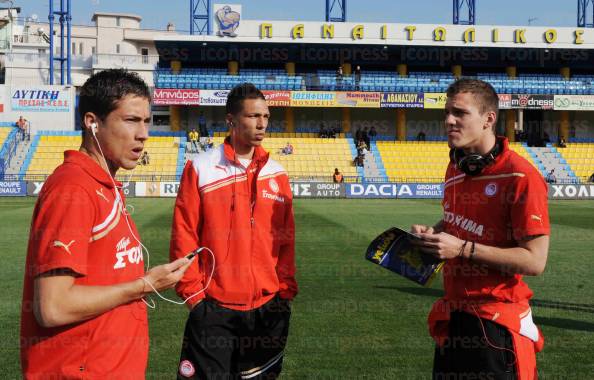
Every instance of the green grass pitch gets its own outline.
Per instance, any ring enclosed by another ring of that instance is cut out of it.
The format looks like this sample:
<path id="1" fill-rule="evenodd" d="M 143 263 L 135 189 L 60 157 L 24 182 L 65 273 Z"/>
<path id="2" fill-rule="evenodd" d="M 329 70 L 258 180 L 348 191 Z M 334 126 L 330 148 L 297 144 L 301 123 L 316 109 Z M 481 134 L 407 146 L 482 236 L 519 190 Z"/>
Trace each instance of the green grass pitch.
<path id="1" fill-rule="evenodd" d="M 431 200 L 296 200 L 295 205 L 299 294 L 293 305 L 293 315 L 283 374 L 283 379 L 388 379 L 429 379 L 432 364 L 433 344 L 427 332 L 426 317 L 432 303 L 441 293 L 441 282 L 436 280 L 430 288 L 424 288 L 363 260 L 363 253 L 370 240 L 391 225 L 407 228 L 413 223 L 434 223 L 440 216 L 440 202 Z M 545 336 L 545 350 L 538 355 L 540 379 L 591 379 L 594 373 L 594 220 L 594 201 L 557 201 L 550 204 L 552 235 L 548 265 L 544 275 L 526 280 L 534 291 L 533 313 Z M 27 240 L 34 198 L 0 198 L 1 251 L 0 334 L 0 365 L 5 379 L 20 378 L 18 341 L 21 292 Z M 147 379 L 175 378 L 181 340 L 187 312 L 185 307 L 166 303 L 155 298 L 157 308 L 149 312 L 151 344 Z M 167 260 L 173 199 L 138 199 L 128 199 L 134 207 L 134 217 L 144 242 L 151 251 L 151 265 Z"/>

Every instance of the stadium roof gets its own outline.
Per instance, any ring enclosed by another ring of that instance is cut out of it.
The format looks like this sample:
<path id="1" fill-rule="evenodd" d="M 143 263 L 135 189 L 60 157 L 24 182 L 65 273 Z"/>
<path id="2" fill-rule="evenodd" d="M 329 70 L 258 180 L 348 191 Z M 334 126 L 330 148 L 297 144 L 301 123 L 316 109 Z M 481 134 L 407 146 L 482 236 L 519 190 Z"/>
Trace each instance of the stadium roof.
<path id="1" fill-rule="evenodd" d="M 140 22 L 142 19 L 142 17 L 138 15 L 133 14 L 119 13 L 99 12 L 95 12 L 92 17 L 92 21 L 95 21 L 97 17 L 102 16 L 120 17 L 136 19 Z"/>

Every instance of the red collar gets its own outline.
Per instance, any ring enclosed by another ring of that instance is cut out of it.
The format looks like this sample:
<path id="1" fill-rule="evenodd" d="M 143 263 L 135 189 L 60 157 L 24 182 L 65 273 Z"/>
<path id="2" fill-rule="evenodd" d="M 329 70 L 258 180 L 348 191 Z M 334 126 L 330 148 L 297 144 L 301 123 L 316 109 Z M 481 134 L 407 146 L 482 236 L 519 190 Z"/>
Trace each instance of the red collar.
<path id="1" fill-rule="evenodd" d="M 500 155 L 508 151 L 509 149 L 509 142 L 507 138 L 503 136 L 497 136 L 497 140 L 499 141 L 501 148 L 501 150 Z"/>
<path id="2" fill-rule="evenodd" d="M 483 170 L 482 174 L 491 174 L 494 172 L 500 171 L 503 167 L 505 161 L 506 162 L 511 151 L 509 147 L 509 142 L 507 138 L 502 136 L 497 136 L 497 140 L 500 147 L 500 151 L 496 157 L 494 162 Z"/>
<path id="3" fill-rule="evenodd" d="M 76 165 L 80 167 L 97 181 L 108 188 L 113 188 L 113 182 L 118 187 L 122 188 L 122 184 L 118 181 L 114 179 L 96 162 L 87 154 L 76 150 L 68 150 L 64 152 L 64 162 L 67 163 Z"/>

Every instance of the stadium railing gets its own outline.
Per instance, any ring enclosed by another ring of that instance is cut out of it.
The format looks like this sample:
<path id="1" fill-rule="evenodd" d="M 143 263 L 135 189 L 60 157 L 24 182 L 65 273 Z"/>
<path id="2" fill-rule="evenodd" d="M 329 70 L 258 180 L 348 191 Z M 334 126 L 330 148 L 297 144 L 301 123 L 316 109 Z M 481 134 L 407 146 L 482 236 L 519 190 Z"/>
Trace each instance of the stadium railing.
<path id="1" fill-rule="evenodd" d="M 18 144 L 24 137 L 24 133 L 17 128 L 13 128 L 7 137 L 4 143 L 0 152 L 0 159 L 2 159 L 3 168 L 2 173 L 6 173 L 15 154 Z"/>

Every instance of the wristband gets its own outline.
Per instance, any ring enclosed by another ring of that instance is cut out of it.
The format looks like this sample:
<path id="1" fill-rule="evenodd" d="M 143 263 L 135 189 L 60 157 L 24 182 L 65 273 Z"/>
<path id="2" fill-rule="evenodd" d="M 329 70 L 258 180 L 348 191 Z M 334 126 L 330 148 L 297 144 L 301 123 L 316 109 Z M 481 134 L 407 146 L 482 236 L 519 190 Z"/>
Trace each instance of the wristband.
<path id="1" fill-rule="evenodd" d="M 475 243 L 473 240 L 471 243 L 471 252 L 469 258 L 469 260 L 473 260 L 475 256 L 476 253 L 475 248 Z"/>
<path id="2" fill-rule="evenodd" d="M 467 239 L 463 244 L 457 256 L 458 257 L 464 258 L 463 254 L 465 249 L 468 242 Z"/>

